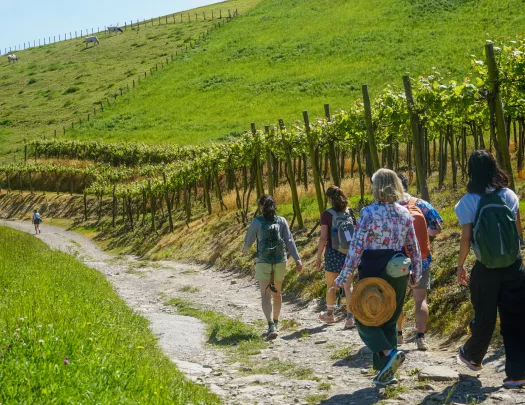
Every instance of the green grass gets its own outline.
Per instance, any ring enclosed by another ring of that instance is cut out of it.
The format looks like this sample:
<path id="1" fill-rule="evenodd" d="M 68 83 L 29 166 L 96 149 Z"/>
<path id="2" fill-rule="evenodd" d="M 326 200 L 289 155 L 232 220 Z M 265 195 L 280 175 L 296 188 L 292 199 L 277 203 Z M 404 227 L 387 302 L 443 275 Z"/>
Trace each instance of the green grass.
<path id="1" fill-rule="evenodd" d="M 151 25 L 129 28 L 123 34 L 108 36 L 99 32 L 100 46 L 85 49 L 85 41 L 81 38 L 16 52 L 20 62 L 8 64 L 3 55 L 0 64 L 0 86 L 2 93 L 0 100 L 0 154 L 19 149 L 22 139 L 45 135 L 52 136 L 55 128 L 60 136 L 64 125 L 68 131 L 73 121 L 77 127 L 80 118 L 85 122 L 89 112 L 93 121 L 93 108 L 101 109 L 99 103 L 109 98 L 113 104 L 115 93 L 120 93 L 120 88 L 132 87 L 132 81 L 138 82 L 138 76 L 142 75 L 140 87 L 148 81 L 156 81 L 162 70 L 160 65 L 168 59 L 171 67 L 171 55 L 184 50 L 190 41 L 195 41 L 200 35 L 213 27 L 217 20 L 202 21 L 202 11 L 206 11 L 209 18 L 213 9 L 216 18 L 221 8 L 226 16 L 228 9 L 239 8 L 239 13 L 245 12 L 256 0 L 232 0 L 193 10 L 190 14 L 199 13 L 199 21 L 186 22 L 188 13 L 184 14 L 184 23 L 174 23 L 170 16 L 168 26 L 162 18 L 160 27 L 157 20 Z M 129 116 L 119 118 L 109 125 L 117 125 L 120 120 L 135 120 Z M 174 67 L 166 76 L 171 76 L 178 68 Z M 154 79 L 150 78 L 150 67 L 154 70 Z M 145 71 L 149 77 L 143 81 Z M 159 70 L 155 71 L 156 63 Z"/>
<path id="2" fill-rule="evenodd" d="M 102 274 L 81 264 L 69 255 L 51 250 L 40 241 L 28 235 L 0 227 L 0 287 L 2 291 L 0 298 L 0 368 L 0 402 L 6 404 L 84 403 L 89 404 L 109 403 L 130 404 L 152 403 L 197 404 L 219 404 L 218 398 L 205 389 L 186 380 L 159 348 L 156 337 L 148 330 L 148 320 L 136 315 L 118 296 Z"/>
<path id="3" fill-rule="evenodd" d="M 185 285 L 179 289 L 180 292 L 195 293 L 200 291 L 201 290 L 197 287 L 189 285 Z"/>
<path id="4" fill-rule="evenodd" d="M 259 128 L 282 117 L 288 125 L 302 118 L 302 110 L 309 110 L 312 116 L 323 116 L 323 104 L 329 103 L 333 110 L 348 107 L 360 93 L 362 84 L 369 84 L 372 96 L 389 84 L 401 88 L 401 76 L 408 72 L 414 76 L 429 73 L 434 66 L 443 74 L 455 78 L 462 77 L 469 69 L 471 54 L 480 55 L 486 38 L 507 39 L 520 34 L 525 22 L 525 9 L 521 0 L 321 0 L 315 2 L 300 0 L 231 0 L 208 8 L 239 8 L 241 16 L 209 36 L 205 42 L 141 84 L 139 88 L 97 117 L 65 135 L 73 138 L 159 142 L 196 143 L 223 138 L 226 134 L 238 134 L 255 121 Z M 128 30 L 122 35 L 102 39 L 101 45 L 85 52 L 82 40 L 75 40 L 20 52 L 20 63 L 8 65 L 5 61 L 0 67 L 0 84 L 3 96 L 0 106 L 0 152 L 12 151 L 23 138 L 52 133 L 55 128 L 70 127 L 71 120 L 85 119 L 93 104 L 113 95 L 118 89 L 166 57 L 211 26 L 211 22 L 194 23 L 140 28 L 139 32 Z"/>
<path id="5" fill-rule="evenodd" d="M 283 118 L 288 125 L 302 119 L 302 110 L 308 110 L 313 117 L 324 115 L 323 104 L 330 103 L 332 110 L 348 108 L 361 93 L 361 84 L 369 84 L 372 95 L 376 94 L 388 84 L 402 88 L 402 77 L 407 71 L 414 76 L 430 73 L 435 66 L 445 77 L 460 78 L 469 70 L 471 54 L 481 55 L 486 38 L 506 39 L 518 35 L 525 22 L 525 11 L 521 0 L 434 1 L 400 0 L 320 0 L 315 2 L 300 0 L 261 0 L 259 4 L 214 34 L 203 44 L 143 86 L 136 92 L 89 124 L 71 134 L 76 138 L 126 139 L 153 142 L 173 142 L 189 144 L 218 139 L 250 128 L 250 122 L 255 122 L 259 128 Z"/>
<path id="6" fill-rule="evenodd" d="M 266 346 L 258 332 L 252 327 L 236 319 L 231 318 L 223 314 L 211 310 L 207 310 L 194 307 L 188 302 L 178 298 L 173 298 L 166 301 L 166 305 L 174 306 L 179 314 L 196 318 L 201 320 L 207 325 L 208 337 L 208 342 L 214 345 L 227 348 L 235 347 L 238 351 L 249 355 L 254 354 L 258 354 L 260 350 Z"/>
<path id="7" fill-rule="evenodd" d="M 352 359 L 352 352 L 355 348 L 353 346 L 349 346 L 347 347 L 333 351 L 329 357 L 333 360 L 341 360 L 348 361 Z"/>

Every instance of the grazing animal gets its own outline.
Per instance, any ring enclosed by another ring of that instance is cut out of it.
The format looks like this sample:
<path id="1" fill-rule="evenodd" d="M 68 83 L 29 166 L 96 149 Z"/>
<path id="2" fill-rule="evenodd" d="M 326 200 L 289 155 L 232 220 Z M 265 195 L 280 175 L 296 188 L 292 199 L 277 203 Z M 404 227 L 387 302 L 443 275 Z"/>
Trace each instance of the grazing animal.
<path id="1" fill-rule="evenodd" d="M 18 62 L 18 59 L 16 55 L 14 54 L 10 54 L 12 55 L 8 55 L 8 61 L 9 63 L 14 62 Z"/>
<path id="2" fill-rule="evenodd" d="M 116 26 L 109 26 L 108 25 L 107 30 L 109 33 L 114 32 L 117 34 L 117 32 L 119 32 L 123 33 L 123 31 L 120 27 Z"/>
<path id="3" fill-rule="evenodd" d="M 86 48 L 87 48 L 89 43 L 93 42 L 94 43 L 93 45 L 94 47 L 95 43 L 98 45 L 100 44 L 100 43 L 97 37 L 95 36 L 88 36 L 90 37 L 86 37 Z"/>

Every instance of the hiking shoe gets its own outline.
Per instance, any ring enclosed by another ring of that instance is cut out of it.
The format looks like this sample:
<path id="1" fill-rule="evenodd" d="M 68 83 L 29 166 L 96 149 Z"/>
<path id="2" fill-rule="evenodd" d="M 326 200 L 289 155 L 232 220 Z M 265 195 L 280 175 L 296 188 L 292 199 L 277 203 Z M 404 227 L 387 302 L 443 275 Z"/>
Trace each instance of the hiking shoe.
<path id="1" fill-rule="evenodd" d="M 400 345 L 404 344 L 404 338 L 402 332 L 398 333 L 397 341 L 398 345 Z"/>
<path id="2" fill-rule="evenodd" d="M 274 323 L 272 322 L 273 323 L 269 323 L 268 327 L 267 338 L 270 339 L 274 339 L 278 337 L 277 329 Z"/>
<path id="3" fill-rule="evenodd" d="M 505 378 L 503 382 L 503 387 L 507 389 L 525 388 L 525 380 L 514 380 L 507 378 Z"/>
<path id="4" fill-rule="evenodd" d="M 423 336 L 420 336 L 416 337 L 416 341 L 417 349 L 421 351 L 425 351 L 429 350 L 429 346 L 427 342 L 426 341 L 424 334 Z"/>
<path id="5" fill-rule="evenodd" d="M 333 313 L 330 316 L 327 312 L 323 312 L 319 314 L 319 320 L 325 323 L 331 324 L 329 323 L 335 323 L 335 317 Z"/>
<path id="6" fill-rule="evenodd" d="M 396 378 L 395 373 L 403 363 L 406 357 L 404 353 L 395 349 L 394 349 L 388 357 L 388 360 L 384 367 L 374 379 L 373 381 L 376 385 L 381 386 L 385 386 L 393 383 Z"/>
<path id="7" fill-rule="evenodd" d="M 469 360 L 465 357 L 464 349 L 463 346 L 459 349 L 457 357 L 458 362 L 461 362 L 467 366 L 470 370 L 475 371 L 479 371 L 483 368 L 482 364 L 478 364 L 473 361 Z"/>
<path id="8" fill-rule="evenodd" d="M 348 318 L 346 318 L 344 328 L 342 329 L 347 330 L 352 329 L 356 327 L 354 318 L 352 317 Z"/>

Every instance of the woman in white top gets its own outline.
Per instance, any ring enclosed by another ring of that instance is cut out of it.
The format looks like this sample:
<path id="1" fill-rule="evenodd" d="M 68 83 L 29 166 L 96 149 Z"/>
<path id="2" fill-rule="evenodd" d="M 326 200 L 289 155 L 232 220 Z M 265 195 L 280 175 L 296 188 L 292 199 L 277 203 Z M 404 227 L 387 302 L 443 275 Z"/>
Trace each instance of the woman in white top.
<path id="1" fill-rule="evenodd" d="M 482 149 L 472 152 L 468 162 L 469 181 L 466 193 L 454 208 L 462 230 L 457 269 L 458 282 L 465 286 L 469 285 L 475 316 L 470 325 L 472 335 L 459 351 L 457 359 L 476 372 L 482 368 L 482 361 L 488 349 L 496 323 L 497 313 L 499 309 L 502 333 L 506 355 L 506 378 L 503 385 L 507 388 L 525 387 L 525 272 L 520 251 L 520 240 L 521 228 L 519 212 L 519 201 L 517 195 L 508 188 L 509 178 L 497 165 L 492 155 Z M 477 259 L 471 273 L 470 281 L 468 284 L 464 263 L 472 246 Z M 502 262 L 508 263 L 503 267 Z"/>

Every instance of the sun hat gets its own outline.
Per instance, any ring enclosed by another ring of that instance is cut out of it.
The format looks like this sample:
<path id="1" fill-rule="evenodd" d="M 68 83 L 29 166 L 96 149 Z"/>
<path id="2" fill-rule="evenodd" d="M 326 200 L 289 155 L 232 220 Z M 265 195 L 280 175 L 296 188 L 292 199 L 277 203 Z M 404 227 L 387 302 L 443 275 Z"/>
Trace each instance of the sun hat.
<path id="1" fill-rule="evenodd" d="M 374 277 L 361 279 L 355 286 L 351 298 L 350 307 L 350 311 L 359 322 L 366 326 L 379 326 L 391 319 L 396 309 L 396 294 L 393 288 L 388 282 L 383 279 Z"/>

